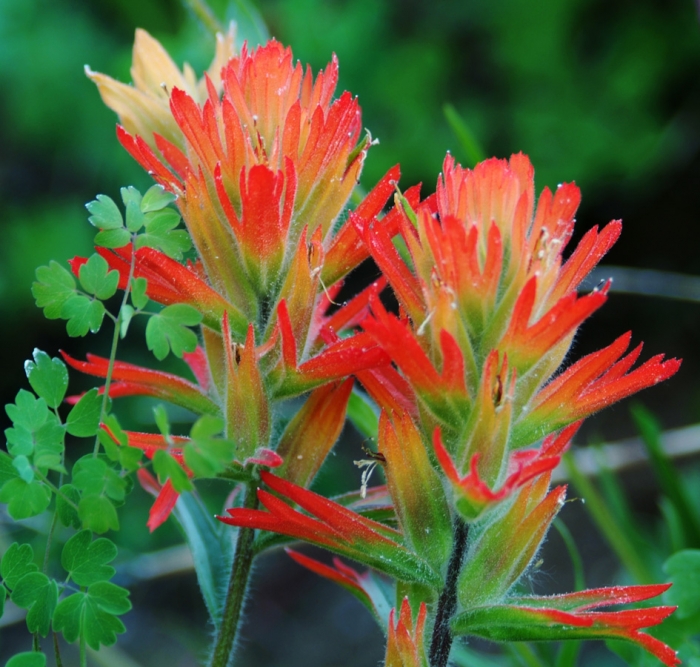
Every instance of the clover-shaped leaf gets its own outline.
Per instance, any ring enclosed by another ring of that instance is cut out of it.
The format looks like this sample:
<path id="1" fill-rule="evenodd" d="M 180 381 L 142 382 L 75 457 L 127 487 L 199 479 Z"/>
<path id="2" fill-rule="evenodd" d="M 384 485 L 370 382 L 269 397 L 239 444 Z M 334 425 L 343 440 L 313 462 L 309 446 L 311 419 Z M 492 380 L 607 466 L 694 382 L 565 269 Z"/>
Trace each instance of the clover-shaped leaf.
<path id="1" fill-rule="evenodd" d="M 67 641 L 72 643 L 80 637 L 84 639 L 87 645 L 97 651 L 101 645 L 110 646 L 116 642 L 116 635 L 125 632 L 124 624 L 115 616 L 128 612 L 131 607 L 128 597 L 128 591 L 108 582 L 103 581 L 91 585 L 86 592 L 80 592 L 69 596 L 60 602 L 56 608 L 53 617 L 54 630 L 62 633 Z"/>
<path id="2" fill-rule="evenodd" d="M 177 357 L 182 357 L 185 352 L 194 352 L 198 343 L 196 334 L 186 327 L 194 326 L 202 322 L 202 315 L 194 308 L 186 304 L 174 304 L 165 308 L 159 313 L 150 318 L 146 328 L 146 338 L 148 350 L 152 350 L 158 360 L 163 360 L 171 350 Z"/>
<path id="3" fill-rule="evenodd" d="M 60 312 L 60 317 L 67 320 L 67 331 L 70 337 L 81 337 L 86 335 L 90 331 L 95 334 L 101 327 L 105 312 L 105 308 L 101 301 L 91 299 L 83 295 L 73 295 L 64 302 Z"/>
<path id="4" fill-rule="evenodd" d="M 27 626 L 30 632 L 39 634 L 45 637 L 49 634 L 52 616 L 58 600 L 58 590 L 56 582 L 50 579 L 44 574 L 40 572 L 32 572 L 22 577 L 17 583 L 12 593 L 11 600 L 21 608 L 29 609 L 26 619 Z"/>
<path id="5" fill-rule="evenodd" d="M 32 284 L 32 293 L 39 308 L 43 308 L 44 316 L 48 319 L 58 319 L 62 317 L 62 309 L 67 300 L 75 295 L 76 282 L 71 273 L 57 262 L 53 260 L 46 266 L 39 267 L 36 271 L 37 282 Z"/>
<path id="6" fill-rule="evenodd" d="M 87 210 L 92 214 L 88 219 L 91 224 L 102 230 L 112 230 L 124 227 L 124 222 L 120 211 L 117 205 L 109 196 L 100 194 L 95 200 L 86 204 Z"/>
<path id="7" fill-rule="evenodd" d="M 99 428 L 103 397 L 99 395 L 97 388 L 93 388 L 84 394 L 71 410 L 66 421 L 66 428 L 69 434 L 79 437 L 87 437 L 94 436 L 97 432 Z"/>
<path id="8" fill-rule="evenodd" d="M 33 561 L 34 556 L 32 547 L 28 544 L 13 543 L 7 550 L 0 561 L 0 573 L 5 584 L 12 590 L 19 580 L 27 574 L 38 571 L 38 567 Z"/>
<path id="9" fill-rule="evenodd" d="M 5 483 L 0 490 L 0 502 L 8 504 L 8 512 L 14 520 L 24 519 L 38 515 L 48 508 L 51 498 L 51 491 L 38 481 L 27 482 L 18 477 Z"/>
<path id="10" fill-rule="evenodd" d="M 115 569 L 108 564 L 117 556 L 117 549 L 113 542 L 105 538 L 99 538 L 93 541 L 90 530 L 84 530 L 77 533 L 68 540 L 64 546 L 61 557 L 61 563 L 64 569 L 68 572 L 75 583 L 81 586 L 89 586 L 99 581 L 108 581 L 115 573 Z"/>
<path id="11" fill-rule="evenodd" d="M 29 360 L 25 362 L 25 372 L 30 384 L 39 397 L 45 400 L 48 406 L 52 408 L 57 408 L 63 400 L 68 386 L 68 373 L 65 363 L 57 358 L 50 358 L 48 354 L 36 348 L 33 353 L 33 361 Z"/>
<path id="12" fill-rule="evenodd" d="M 175 201 L 176 197 L 175 195 L 165 190 L 162 185 L 157 184 L 149 188 L 143 196 L 140 208 L 143 213 L 148 213 L 154 211 L 158 211 L 165 208 L 169 204 Z"/>
<path id="13" fill-rule="evenodd" d="M 118 286 L 119 274 L 117 270 L 110 270 L 107 261 L 100 255 L 95 252 L 85 263 L 80 266 L 79 273 L 80 282 L 85 291 L 94 295 L 97 299 L 104 300 L 109 298 L 115 294 Z"/>

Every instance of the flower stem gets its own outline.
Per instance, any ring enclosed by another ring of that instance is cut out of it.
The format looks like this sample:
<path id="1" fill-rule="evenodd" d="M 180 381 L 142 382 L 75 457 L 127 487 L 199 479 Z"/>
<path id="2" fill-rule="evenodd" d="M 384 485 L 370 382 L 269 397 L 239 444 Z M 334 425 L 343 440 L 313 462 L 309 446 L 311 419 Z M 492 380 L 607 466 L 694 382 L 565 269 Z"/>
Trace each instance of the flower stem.
<path id="1" fill-rule="evenodd" d="M 450 623 L 457 606 L 457 582 L 466 550 L 468 527 L 461 517 L 457 515 L 454 521 L 454 538 L 453 549 L 448 566 L 445 584 L 438 601 L 435 623 L 429 653 L 429 661 L 430 667 L 446 667 L 448 662 L 453 639 Z"/>
<path id="2" fill-rule="evenodd" d="M 242 610 L 254 555 L 253 547 L 254 529 L 248 528 L 240 528 L 239 530 L 227 593 L 220 626 L 217 633 L 210 661 L 209 667 L 227 667 L 230 663 Z M 248 484 L 244 507 L 248 509 L 255 509 L 258 503 L 256 483 Z"/>
<path id="3" fill-rule="evenodd" d="M 116 354 L 118 345 L 122 319 L 123 308 L 127 304 L 135 271 L 136 249 L 132 243 L 132 252 L 130 268 L 122 300 L 117 317 L 114 323 L 114 330 L 104 389 L 100 414 L 100 422 L 104 421 L 106 414 L 109 397 L 109 391 L 116 358 Z M 93 456 L 97 457 L 100 447 L 99 435 L 96 435 L 94 447 Z"/>

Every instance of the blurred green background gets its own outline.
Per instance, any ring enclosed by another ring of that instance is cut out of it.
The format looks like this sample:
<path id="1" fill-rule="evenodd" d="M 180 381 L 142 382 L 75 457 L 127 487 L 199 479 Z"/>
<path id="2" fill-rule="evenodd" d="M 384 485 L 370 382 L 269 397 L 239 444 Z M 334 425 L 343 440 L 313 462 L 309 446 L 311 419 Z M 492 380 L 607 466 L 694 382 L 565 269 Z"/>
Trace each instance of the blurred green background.
<path id="1" fill-rule="evenodd" d="M 256 10 L 271 34 L 294 49 L 295 56 L 319 70 L 335 51 L 340 61 L 340 87 L 360 96 L 365 125 L 381 143 L 370 151 L 361 183 L 368 188 L 393 164 L 401 162 L 403 188 L 420 181 L 431 192 L 447 149 L 467 164 L 470 159 L 444 115 L 444 105 L 453 105 L 487 156 L 526 152 L 535 164 L 538 189 L 574 179 L 583 191 L 578 233 L 614 218 L 623 218 L 625 232 L 605 263 L 700 275 L 700 153 L 700 26 L 692 0 L 492 0 L 259 0 L 254 7 L 239 0 L 211 1 L 220 20 L 238 19 L 241 35 L 255 42 L 262 37 Z M 0 331 L 0 391 L 6 404 L 25 383 L 22 364 L 36 346 L 54 355 L 60 347 L 77 356 L 105 350 L 106 340 L 68 340 L 61 322 L 47 322 L 33 304 L 30 288 L 36 266 L 90 252 L 92 233 L 83 204 L 100 192 L 117 198 L 120 185 L 148 186 L 148 179 L 115 140 L 115 115 L 103 106 L 95 88 L 83 75 L 83 64 L 128 82 L 134 27 L 142 26 L 163 42 L 179 64 L 186 59 L 200 72 L 213 56 L 213 40 L 178 0 L 0 0 Z M 245 631 L 242 665 L 375 665 L 381 656 L 381 637 L 369 618 L 345 595 L 305 574 L 278 554 L 261 564 L 251 621 Z M 678 378 L 641 396 L 668 427 L 700 421 L 699 303 L 611 294 L 610 303 L 585 326 L 572 351 L 573 358 L 604 345 L 630 327 L 649 350 L 685 358 Z M 126 620 L 131 633 L 123 646 L 143 665 L 193 666 L 208 640 L 203 607 L 191 577 L 185 576 L 134 587 L 135 612 Z M 122 516 L 124 549 L 157 549 L 177 542 L 177 534 L 167 527 L 149 538 L 145 527 L 146 499 Z M 591 421 L 584 437 L 613 439 L 631 434 L 631 423 L 625 407 L 618 407 Z M 551 570 L 548 584 L 562 591 L 571 581 Z M 138 360 L 140 352 L 126 345 L 119 356 Z M 645 493 L 640 510 L 653 510 L 653 494 Z M 12 648 L 8 627 L 0 655 Z"/>

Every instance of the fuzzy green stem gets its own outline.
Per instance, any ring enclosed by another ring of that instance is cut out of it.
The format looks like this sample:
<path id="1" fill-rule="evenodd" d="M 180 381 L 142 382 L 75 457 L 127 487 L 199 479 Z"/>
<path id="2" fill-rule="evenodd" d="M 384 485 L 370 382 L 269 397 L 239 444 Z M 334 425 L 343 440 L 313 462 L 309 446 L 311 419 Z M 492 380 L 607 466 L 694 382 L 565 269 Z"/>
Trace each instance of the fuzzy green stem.
<path id="1" fill-rule="evenodd" d="M 450 623 L 457 606 L 457 583 L 466 550 L 468 527 L 465 521 L 457 514 L 454 521 L 454 539 L 452 553 L 449 560 L 445 584 L 439 598 L 429 654 L 429 661 L 430 667 L 446 667 L 448 662 L 453 640 Z"/>
<path id="2" fill-rule="evenodd" d="M 80 654 L 79 658 L 80 662 L 80 667 L 87 667 L 87 652 L 86 641 L 84 633 L 81 633 L 79 646 Z"/>
<path id="3" fill-rule="evenodd" d="M 254 529 L 246 528 L 239 528 L 235 552 L 220 626 L 216 634 L 214 646 L 208 667 L 226 667 L 230 664 L 252 565 L 255 554 L 253 549 Z M 244 508 L 253 509 L 258 506 L 257 489 L 255 483 L 249 483 L 244 503 Z"/>

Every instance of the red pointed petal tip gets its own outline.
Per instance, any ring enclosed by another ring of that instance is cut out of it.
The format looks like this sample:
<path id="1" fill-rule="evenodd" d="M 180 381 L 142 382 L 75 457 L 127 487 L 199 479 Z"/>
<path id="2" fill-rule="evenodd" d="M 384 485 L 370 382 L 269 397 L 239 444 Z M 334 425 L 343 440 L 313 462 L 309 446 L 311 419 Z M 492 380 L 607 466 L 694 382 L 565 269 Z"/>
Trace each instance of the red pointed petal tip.
<path id="1" fill-rule="evenodd" d="M 244 465 L 255 464 L 271 468 L 276 468 L 282 465 L 284 462 L 283 458 L 275 452 L 267 448 L 261 447 L 255 453 L 252 457 L 248 457 L 244 462 Z"/>
<path id="2" fill-rule="evenodd" d="M 359 582 L 361 579 L 361 575 L 338 559 L 334 558 L 333 562 L 335 567 L 331 567 L 290 548 L 285 548 L 285 551 L 295 562 L 311 571 L 344 587 L 352 589 L 356 593 L 369 601 L 369 597 Z"/>
<path id="3" fill-rule="evenodd" d="M 149 512 L 149 518 L 147 522 L 147 526 L 151 533 L 166 521 L 175 506 L 179 495 L 172 486 L 169 479 L 162 487 L 157 480 L 149 471 L 144 468 L 137 469 L 137 479 L 144 490 L 151 495 L 157 497 Z"/>

